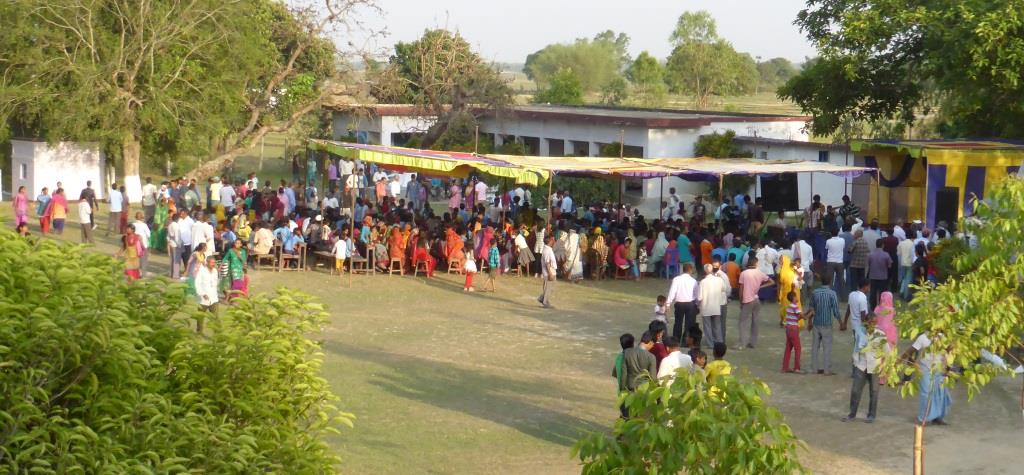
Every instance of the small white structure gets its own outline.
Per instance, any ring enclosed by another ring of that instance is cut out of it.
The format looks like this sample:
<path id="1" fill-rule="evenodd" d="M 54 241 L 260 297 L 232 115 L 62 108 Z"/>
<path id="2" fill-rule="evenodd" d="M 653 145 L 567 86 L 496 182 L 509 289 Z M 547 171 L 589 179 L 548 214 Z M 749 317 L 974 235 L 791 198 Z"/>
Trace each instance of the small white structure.
<path id="1" fill-rule="evenodd" d="M 86 182 L 91 181 L 98 200 L 105 197 L 107 184 L 104 178 L 106 167 L 105 156 L 98 144 L 92 143 L 60 142 L 53 145 L 43 141 L 23 139 L 12 139 L 12 192 L 16 192 L 21 185 L 27 188 L 30 199 L 34 199 L 45 186 L 52 193 L 60 181 L 68 200 L 77 200 L 81 191 L 86 187 Z"/>
<path id="2" fill-rule="evenodd" d="M 765 160 L 789 160 L 812 161 L 837 165 L 854 165 L 854 158 L 847 145 L 760 137 L 750 136 L 736 136 L 733 141 L 743 149 L 753 153 L 754 158 Z M 797 175 L 799 206 L 802 210 L 810 205 L 813 195 L 820 195 L 822 204 L 830 205 L 841 205 L 843 195 L 852 195 L 852 179 L 825 173 L 802 173 Z M 760 178 L 756 190 L 752 190 L 751 196 L 760 196 Z"/>

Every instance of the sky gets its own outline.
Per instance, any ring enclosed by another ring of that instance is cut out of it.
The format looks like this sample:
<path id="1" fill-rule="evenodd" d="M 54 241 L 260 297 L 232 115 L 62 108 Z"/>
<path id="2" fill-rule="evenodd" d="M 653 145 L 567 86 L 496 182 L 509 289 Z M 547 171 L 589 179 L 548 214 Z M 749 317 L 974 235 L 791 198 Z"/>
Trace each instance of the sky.
<path id="1" fill-rule="evenodd" d="M 367 40 L 366 35 L 356 35 L 354 43 L 371 47 L 380 52 L 388 52 L 395 42 L 416 40 L 428 28 L 442 27 L 460 32 L 484 58 L 497 62 L 523 63 L 527 55 L 551 43 L 570 42 L 579 37 L 591 37 L 607 29 L 625 33 L 631 38 L 630 52 L 633 57 L 645 49 L 660 59 L 667 57 L 671 50 L 668 38 L 680 13 L 684 11 L 708 10 L 716 20 L 719 35 L 731 42 L 737 50 L 767 59 L 781 56 L 797 63 L 815 54 L 815 49 L 792 22 L 805 4 L 802 0 L 691 0 L 682 1 L 652 0 L 520 0 L 516 1 L 458 0 L 377 0 L 384 16 L 363 16 L 371 30 L 386 30 L 386 36 Z"/>

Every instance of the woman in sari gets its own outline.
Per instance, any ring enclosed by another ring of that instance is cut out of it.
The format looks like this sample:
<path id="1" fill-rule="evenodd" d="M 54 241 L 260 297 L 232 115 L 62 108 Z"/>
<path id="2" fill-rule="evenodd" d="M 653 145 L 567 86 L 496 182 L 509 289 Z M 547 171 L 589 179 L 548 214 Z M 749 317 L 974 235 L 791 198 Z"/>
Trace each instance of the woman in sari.
<path id="1" fill-rule="evenodd" d="M 876 327 L 885 334 L 889 349 L 895 348 L 898 342 L 898 330 L 894 321 L 895 314 L 894 303 L 894 295 L 890 292 L 886 291 L 881 294 L 879 304 L 875 307 L 874 312 L 877 318 Z"/>
<path id="2" fill-rule="evenodd" d="M 660 270 L 665 260 L 665 256 L 669 243 L 663 231 L 659 231 L 651 249 L 648 261 L 647 271 L 655 273 L 657 275 L 661 274 Z"/>
<path id="3" fill-rule="evenodd" d="M 250 238 L 252 230 L 249 224 L 249 217 L 244 209 L 236 208 L 236 214 L 231 221 L 231 228 L 239 239 L 245 242 L 248 242 Z"/>
<path id="4" fill-rule="evenodd" d="M 390 268 L 390 260 L 397 259 L 402 259 L 404 255 L 404 240 L 397 224 L 393 225 L 388 236 L 388 254 L 389 258 L 388 265 Z"/>
<path id="5" fill-rule="evenodd" d="M 120 215 L 119 224 L 119 228 L 121 233 L 125 233 L 127 227 L 129 223 L 130 211 L 131 206 L 130 205 L 129 199 L 124 186 L 120 186 L 119 190 L 123 198 L 123 203 L 122 210 Z"/>
<path id="6" fill-rule="evenodd" d="M 780 265 L 778 275 L 778 292 L 777 301 L 780 302 L 779 308 L 780 326 L 784 324 L 786 313 L 786 305 L 780 304 L 788 301 L 787 296 L 790 292 L 794 292 L 796 296 L 796 304 L 802 313 L 802 308 L 799 279 L 789 256 L 783 254 L 780 258 Z"/>
<path id="7" fill-rule="evenodd" d="M 186 268 L 188 294 L 192 296 L 198 296 L 196 292 L 195 281 L 197 275 L 200 267 L 206 264 L 206 243 L 199 243 L 189 258 Z"/>
<path id="8" fill-rule="evenodd" d="M 167 235 L 167 225 L 169 209 L 166 198 L 161 197 L 158 201 L 153 216 L 153 228 L 150 237 L 148 249 L 161 251 L 165 250 Z"/>
<path id="9" fill-rule="evenodd" d="M 571 282 L 577 282 L 583 279 L 583 275 L 582 256 L 580 250 L 580 246 L 579 235 L 576 229 L 570 229 L 566 241 L 566 250 L 565 271 L 568 275 Z"/>
<path id="10" fill-rule="evenodd" d="M 15 226 L 16 228 L 23 224 L 28 224 L 28 198 L 26 188 L 23 186 L 19 186 L 18 190 L 13 199 L 12 202 L 14 208 L 15 218 Z"/>
<path id="11" fill-rule="evenodd" d="M 465 261 L 465 256 L 464 249 L 465 243 L 461 237 L 452 227 L 448 227 L 445 231 L 445 255 L 446 261 L 450 267 L 452 263 L 456 264 L 459 273 L 462 273 L 463 266 Z"/>
<path id="12" fill-rule="evenodd" d="M 591 272 L 595 279 L 599 279 L 603 278 L 608 258 L 609 249 L 607 245 L 601 227 L 596 227 L 592 236 L 591 253 Z"/>
<path id="13" fill-rule="evenodd" d="M 64 225 L 67 215 L 68 207 L 63 188 L 57 188 L 53 194 L 44 213 L 45 219 L 51 221 L 55 234 L 63 234 Z M 122 213 L 122 220 L 124 218 Z"/>
<path id="14" fill-rule="evenodd" d="M 228 300 L 241 294 L 245 289 L 245 267 L 247 260 L 247 253 L 242 244 L 244 242 L 240 239 L 236 239 L 226 254 L 224 258 L 228 266 L 228 275 L 231 283 L 230 292 L 228 292 Z"/>
<path id="15" fill-rule="evenodd" d="M 636 260 L 638 256 L 638 242 L 635 236 L 634 230 L 631 226 L 627 231 L 626 239 L 628 239 L 627 252 L 627 259 L 632 260 Z M 626 245 L 625 241 L 623 244 Z"/>
<path id="16" fill-rule="evenodd" d="M 37 196 L 36 213 L 39 218 L 41 233 L 46 235 L 49 231 L 50 225 L 50 217 L 46 215 L 47 208 L 51 198 L 48 192 L 48 187 L 43 187 L 39 196 Z"/>
<path id="17" fill-rule="evenodd" d="M 119 256 L 124 258 L 125 274 L 129 282 L 137 280 L 141 278 L 140 270 L 141 258 L 144 256 L 145 250 L 140 237 L 135 232 L 134 225 L 129 225 L 125 227 L 126 234 L 122 238 L 122 248 L 118 253 Z"/>

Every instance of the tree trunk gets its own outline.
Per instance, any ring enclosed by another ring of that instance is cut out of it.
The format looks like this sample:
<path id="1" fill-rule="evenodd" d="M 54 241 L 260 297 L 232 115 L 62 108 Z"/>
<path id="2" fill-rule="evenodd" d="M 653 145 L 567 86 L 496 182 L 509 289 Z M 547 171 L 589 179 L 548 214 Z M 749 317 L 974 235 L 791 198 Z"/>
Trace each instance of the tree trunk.
<path id="1" fill-rule="evenodd" d="M 923 446 L 924 424 L 919 423 L 915 425 L 913 455 L 914 453 L 913 472 L 914 475 L 924 475 L 924 450 Z"/>
<path id="2" fill-rule="evenodd" d="M 139 173 L 140 167 L 140 152 L 141 146 L 138 138 L 134 132 L 126 132 L 122 141 L 123 178 L 125 189 L 130 203 L 139 203 L 141 200 L 141 181 Z"/>

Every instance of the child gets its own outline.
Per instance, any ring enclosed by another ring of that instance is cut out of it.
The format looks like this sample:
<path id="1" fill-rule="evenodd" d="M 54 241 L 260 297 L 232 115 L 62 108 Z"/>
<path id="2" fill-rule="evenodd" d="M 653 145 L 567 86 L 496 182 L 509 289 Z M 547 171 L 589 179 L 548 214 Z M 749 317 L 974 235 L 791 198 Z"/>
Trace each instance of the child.
<path id="1" fill-rule="evenodd" d="M 466 274 L 466 277 L 463 291 L 472 292 L 476 290 L 472 287 L 473 282 L 473 277 L 477 271 L 477 268 L 472 250 L 466 250 L 465 257 L 464 269 Z"/>
<path id="2" fill-rule="evenodd" d="M 667 324 L 667 316 L 666 318 L 667 310 L 667 298 L 663 295 L 659 295 L 656 301 L 656 305 L 654 309 L 654 319 L 662 322 Z"/>
<path id="3" fill-rule="evenodd" d="M 715 342 L 713 349 L 714 361 L 706 365 L 705 370 L 708 384 L 713 384 L 718 377 L 731 374 L 731 366 L 724 358 L 727 348 L 725 342 Z"/>
<path id="4" fill-rule="evenodd" d="M 693 373 L 699 373 L 703 377 L 707 364 L 707 360 L 706 355 L 703 351 L 698 348 L 692 348 L 689 352 L 690 358 L 693 364 L 692 369 Z"/>
<path id="5" fill-rule="evenodd" d="M 804 322 L 802 314 L 796 300 L 796 293 L 791 291 L 787 295 L 788 305 L 786 309 L 785 327 L 786 337 L 785 347 L 782 368 L 783 373 L 792 372 L 802 374 L 803 372 L 800 367 L 801 348 L 800 337 L 800 329 Z M 789 369 L 790 351 L 792 350 L 795 355 L 795 363 L 793 371 Z"/>
<path id="6" fill-rule="evenodd" d="M 495 285 L 495 279 L 500 268 L 500 254 L 497 243 L 496 241 L 492 241 L 488 253 L 488 267 L 487 271 L 488 273 L 483 290 L 489 292 L 493 292 L 496 290 Z"/>

